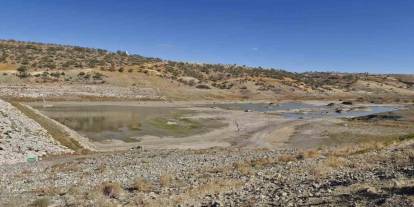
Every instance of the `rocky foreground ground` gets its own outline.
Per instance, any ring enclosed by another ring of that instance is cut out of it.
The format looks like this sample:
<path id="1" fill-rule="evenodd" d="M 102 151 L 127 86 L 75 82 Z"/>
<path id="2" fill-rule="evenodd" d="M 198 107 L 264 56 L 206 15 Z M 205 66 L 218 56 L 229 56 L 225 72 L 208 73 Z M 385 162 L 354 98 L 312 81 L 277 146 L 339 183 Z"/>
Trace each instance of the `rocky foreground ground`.
<path id="1" fill-rule="evenodd" d="M 4 101 L 0 100 L 0 164 L 8 164 L 20 162 L 25 162 L 28 157 L 40 157 L 49 154 L 60 154 L 72 151 L 64 146 L 60 146 L 48 133 L 45 129 L 41 127 L 38 123 L 27 117 L 9 103 Z"/>
<path id="2" fill-rule="evenodd" d="M 98 153 L 74 154 L 68 149 L 59 145 L 52 138 L 39 124 L 28 118 L 7 102 L 0 101 L 0 175 L 0 206 L 189 206 L 414 206 L 414 135 L 410 134 L 373 142 L 355 143 L 336 147 L 301 150 L 288 148 L 271 150 L 230 147 L 199 150 L 174 150 L 148 149 L 140 147 L 125 151 Z M 381 124 L 385 127 L 411 133 L 413 120 L 412 111 L 408 110 L 357 120 L 348 123 L 351 128 L 355 124 L 368 127 Z M 29 155 L 41 156 L 48 154 L 43 160 L 32 163 L 25 162 Z M 395 115 L 403 117 L 397 119 Z"/>
<path id="3" fill-rule="evenodd" d="M 247 150 L 220 148 L 205 150 L 155 150 L 135 149 L 124 152 L 95 154 L 70 157 L 58 157 L 33 164 L 25 163 L 0 166 L 0 206 L 175 206 L 179 205 L 184 206 L 414 206 L 414 144 L 412 139 L 388 146 L 370 145 L 332 150 L 312 150 L 300 152 L 293 150 Z"/>

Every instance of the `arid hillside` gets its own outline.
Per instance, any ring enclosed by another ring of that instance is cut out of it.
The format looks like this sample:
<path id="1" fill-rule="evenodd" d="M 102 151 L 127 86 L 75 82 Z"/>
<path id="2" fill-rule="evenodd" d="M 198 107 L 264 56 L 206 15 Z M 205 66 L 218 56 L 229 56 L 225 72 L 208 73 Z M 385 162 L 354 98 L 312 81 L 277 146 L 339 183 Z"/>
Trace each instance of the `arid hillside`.
<path id="1" fill-rule="evenodd" d="M 62 93 L 69 91 L 83 93 L 94 91 L 83 87 L 98 87 L 105 92 L 99 93 L 99 97 L 112 97 L 111 94 L 124 94 L 122 98 L 137 98 L 130 95 L 139 89 L 140 97 L 152 99 L 190 100 L 213 99 L 332 99 L 351 98 L 371 102 L 411 102 L 414 98 L 414 75 L 387 75 L 327 73 L 314 72 L 304 73 L 295 73 L 268 68 L 258 68 L 236 65 L 212 64 L 200 64 L 170 61 L 136 55 L 132 55 L 122 51 L 112 52 L 106 50 L 73 46 L 2 40 L 0 44 L 0 85 L 6 87 L 0 95 L 4 97 L 15 95 L 17 90 L 26 97 L 30 97 L 21 86 L 31 85 L 38 89 L 39 94 L 45 94 L 49 97 L 55 96 L 53 87 L 57 85 L 61 86 Z M 12 85 L 17 88 L 8 88 Z"/>

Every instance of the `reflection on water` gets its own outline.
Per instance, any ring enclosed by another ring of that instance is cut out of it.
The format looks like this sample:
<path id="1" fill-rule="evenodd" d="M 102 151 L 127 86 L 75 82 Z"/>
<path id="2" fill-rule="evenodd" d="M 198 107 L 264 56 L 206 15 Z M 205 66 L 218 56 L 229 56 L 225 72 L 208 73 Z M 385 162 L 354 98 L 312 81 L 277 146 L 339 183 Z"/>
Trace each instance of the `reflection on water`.
<path id="1" fill-rule="evenodd" d="M 46 114 L 64 124 L 72 127 L 77 130 L 88 132 L 100 132 L 105 130 L 112 131 L 138 130 L 140 130 L 140 116 L 136 113 L 132 113 L 125 111 L 86 111 L 75 113 L 71 112 L 47 111 Z M 69 115 L 64 113 L 71 113 Z"/>
<path id="2" fill-rule="evenodd" d="M 191 115 L 190 111 L 182 109 L 163 107 L 145 107 L 125 106 L 103 105 L 90 106 L 56 105 L 58 106 L 44 108 L 33 106 L 49 117 L 63 124 L 76 131 L 82 135 L 89 138 L 93 141 L 101 141 L 111 139 L 117 139 L 125 141 L 138 141 L 135 138 L 146 135 L 150 135 L 162 137 L 166 136 L 181 137 L 204 132 L 213 127 L 219 127 L 219 124 L 213 124 L 219 122 L 216 120 L 212 120 L 213 123 L 203 121 L 206 125 L 202 125 L 195 121 L 191 121 L 182 117 L 186 115 Z"/>

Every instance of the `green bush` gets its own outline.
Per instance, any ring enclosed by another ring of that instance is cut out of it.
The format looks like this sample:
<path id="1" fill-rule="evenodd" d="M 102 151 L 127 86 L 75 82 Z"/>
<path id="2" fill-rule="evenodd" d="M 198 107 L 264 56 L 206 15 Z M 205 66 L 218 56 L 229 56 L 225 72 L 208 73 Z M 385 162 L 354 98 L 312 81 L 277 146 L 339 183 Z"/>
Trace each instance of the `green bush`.
<path id="1" fill-rule="evenodd" d="M 23 65 L 17 68 L 18 74 L 18 75 L 20 78 L 24 78 L 29 76 L 28 70 L 29 70 L 27 66 Z"/>

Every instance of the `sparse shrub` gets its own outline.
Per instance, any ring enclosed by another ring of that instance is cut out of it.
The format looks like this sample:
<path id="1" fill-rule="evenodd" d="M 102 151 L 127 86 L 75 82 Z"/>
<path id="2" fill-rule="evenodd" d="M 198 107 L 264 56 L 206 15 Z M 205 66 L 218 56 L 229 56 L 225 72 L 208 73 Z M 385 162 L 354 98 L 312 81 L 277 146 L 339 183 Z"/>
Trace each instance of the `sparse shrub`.
<path id="1" fill-rule="evenodd" d="M 52 77 L 59 78 L 61 74 L 58 72 L 53 72 L 50 74 Z"/>
<path id="2" fill-rule="evenodd" d="M 399 139 L 401 141 L 409 140 L 414 139 L 414 132 L 413 134 L 409 134 L 400 136 Z"/>
<path id="3" fill-rule="evenodd" d="M 324 174 L 325 176 L 328 170 L 327 167 L 321 164 L 319 164 L 312 166 L 312 167 L 309 172 L 310 172 L 310 174 L 314 176 L 316 178 L 320 178 L 324 176 Z"/>
<path id="4" fill-rule="evenodd" d="M 29 75 L 28 70 L 29 70 L 27 66 L 23 65 L 17 68 L 18 73 L 18 77 L 23 78 L 28 77 Z"/>
<path id="5" fill-rule="evenodd" d="M 188 83 L 188 85 L 193 86 L 195 85 L 195 81 L 193 80 L 189 80 Z"/>
<path id="6" fill-rule="evenodd" d="M 338 157 L 332 156 L 330 156 L 326 161 L 326 165 L 333 168 L 336 168 L 344 166 L 346 162 L 345 158 Z"/>
<path id="7" fill-rule="evenodd" d="M 171 186 L 170 185 L 173 179 L 172 176 L 171 176 L 167 174 L 163 174 L 161 175 L 160 176 L 160 185 L 163 187 Z"/>
<path id="8" fill-rule="evenodd" d="M 36 200 L 29 206 L 36 207 L 48 207 L 50 204 L 50 202 L 48 198 L 41 198 Z"/>
<path id="9" fill-rule="evenodd" d="M 45 79 L 48 78 L 49 74 L 49 73 L 45 71 L 46 72 L 43 72 L 41 76 L 43 76 L 41 77 Z"/>
<path id="10" fill-rule="evenodd" d="M 120 195 L 122 191 L 122 189 L 119 183 L 113 182 L 104 182 L 101 187 L 101 191 L 103 194 L 104 195 L 110 198 L 118 198 Z"/>
<path id="11" fill-rule="evenodd" d="M 316 150 L 306 150 L 308 151 L 301 152 L 296 158 L 299 160 L 309 158 L 314 158 L 319 156 L 320 154 L 320 152 Z"/>
<path id="12" fill-rule="evenodd" d="M 271 158 L 261 158 L 259 159 L 253 160 L 250 162 L 252 167 L 263 167 L 275 164 L 276 162 L 276 160 Z"/>
<path id="13" fill-rule="evenodd" d="M 289 162 L 296 161 L 296 157 L 293 155 L 282 155 L 278 157 L 278 161 L 283 162 Z"/>
<path id="14" fill-rule="evenodd" d="M 103 74 L 98 72 L 96 72 L 93 76 L 92 78 L 95 80 L 102 80 Z"/>
<path id="15" fill-rule="evenodd" d="M 252 168 L 249 162 L 238 162 L 234 164 L 234 168 L 238 171 L 243 175 L 248 176 L 246 175 L 251 175 L 252 173 Z"/>
<path id="16" fill-rule="evenodd" d="M 95 202 L 95 206 L 104 207 L 117 207 L 120 206 L 116 204 L 111 202 L 111 200 L 105 199 L 99 199 Z"/>
<path id="17" fill-rule="evenodd" d="M 296 158 L 297 160 L 301 160 L 305 159 L 305 155 L 302 153 L 301 153 L 297 155 Z"/>
<path id="18" fill-rule="evenodd" d="M 344 156 L 356 154 L 360 154 L 365 153 L 371 151 L 379 150 L 385 147 L 387 145 L 386 144 L 382 142 L 371 141 L 369 142 L 364 142 L 356 145 L 354 144 L 347 145 L 337 148 L 336 148 L 329 152 L 330 155 L 335 156 Z"/>
<path id="19" fill-rule="evenodd" d="M 135 179 L 133 185 L 133 189 L 142 192 L 150 192 L 153 188 L 151 182 L 146 179 L 142 177 L 139 177 Z"/>

